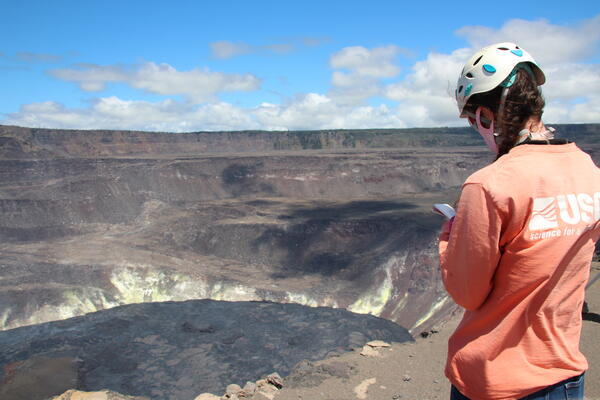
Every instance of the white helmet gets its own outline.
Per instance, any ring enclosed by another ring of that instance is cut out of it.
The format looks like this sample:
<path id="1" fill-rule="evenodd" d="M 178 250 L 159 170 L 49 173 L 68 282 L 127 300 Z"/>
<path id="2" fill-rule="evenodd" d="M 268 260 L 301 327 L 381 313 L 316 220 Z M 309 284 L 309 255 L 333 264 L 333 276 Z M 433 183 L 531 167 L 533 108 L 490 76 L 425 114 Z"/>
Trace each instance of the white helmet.
<path id="1" fill-rule="evenodd" d="M 463 69 L 459 77 L 455 93 L 460 116 L 464 117 L 464 108 L 469 99 L 473 94 L 486 92 L 491 90 L 502 84 L 507 87 L 511 85 L 514 81 L 514 76 L 513 71 L 517 65 L 521 66 L 532 74 L 537 85 L 541 85 L 545 82 L 545 78 L 544 74 L 531 55 L 526 51 L 515 44 L 510 42 L 504 42 L 491 45 L 482 49 L 470 58 Z"/>

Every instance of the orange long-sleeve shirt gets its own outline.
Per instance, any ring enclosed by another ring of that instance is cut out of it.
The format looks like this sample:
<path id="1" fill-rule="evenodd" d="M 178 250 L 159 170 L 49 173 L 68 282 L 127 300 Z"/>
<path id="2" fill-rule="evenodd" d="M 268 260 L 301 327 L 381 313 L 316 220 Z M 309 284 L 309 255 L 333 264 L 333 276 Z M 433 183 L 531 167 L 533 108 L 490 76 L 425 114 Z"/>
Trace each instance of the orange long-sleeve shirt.
<path id="1" fill-rule="evenodd" d="M 456 302 L 466 309 L 463 319 L 449 341 L 446 376 L 465 395 L 474 400 L 501 399 L 518 399 L 560 381 L 580 374 L 588 368 L 587 361 L 579 349 L 582 304 L 595 243 L 600 231 L 600 171 L 591 158 L 574 144 L 550 145 L 527 144 L 515 147 L 508 154 L 470 176 L 464 184 L 451 230 L 446 223 L 440 236 L 439 248 L 441 270 L 446 289 Z"/>

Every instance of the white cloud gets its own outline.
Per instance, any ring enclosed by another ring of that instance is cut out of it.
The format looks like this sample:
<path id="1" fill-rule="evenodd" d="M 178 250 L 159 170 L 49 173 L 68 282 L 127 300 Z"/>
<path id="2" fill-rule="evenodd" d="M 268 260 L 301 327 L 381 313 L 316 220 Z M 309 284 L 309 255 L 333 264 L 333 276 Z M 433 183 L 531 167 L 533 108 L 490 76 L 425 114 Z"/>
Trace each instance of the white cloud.
<path id="1" fill-rule="evenodd" d="M 333 88 L 329 91 L 328 95 L 338 104 L 346 106 L 361 106 L 365 104 L 367 99 L 380 95 L 381 91 L 381 86 L 376 84 L 370 85 L 366 83 L 360 86 L 355 86 L 351 88 Z"/>
<path id="2" fill-rule="evenodd" d="M 213 72 L 207 69 L 195 69 L 188 71 L 179 71 L 167 64 L 146 63 L 137 71 L 129 82 L 134 88 L 146 90 L 150 92 L 165 95 L 182 95 L 195 103 L 214 101 L 217 93 L 231 91 L 252 91 L 258 88 L 260 82 L 258 78 L 249 74 L 242 75 Z"/>
<path id="3" fill-rule="evenodd" d="M 347 69 L 353 74 L 359 76 L 377 78 L 388 78 L 396 76 L 400 72 L 400 68 L 393 63 L 396 56 L 402 52 L 402 49 L 397 46 L 391 45 L 370 49 L 360 46 L 347 47 L 332 55 L 330 61 L 330 66 L 334 69 Z"/>
<path id="4" fill-rule="evenodd" d="M 210 43 L 211 50 L 214 57 L 220 59 L 226 59 L 234 57 L 238 55 L 253 53 L 253 48 L 249 45 L 241 42 L 235 43 L 228 41 L 219 41 L 217 42 Z"/>
<path id="5" fill-rule="evenodd" d="M 295 49 L 294 45 L 287 43 L 283 43 L 279 44 L 273 44 L 260 47 L 262 49 L 278 54 L 285 54 L 291 52 Z"/>
<path id="6" fill-rule="evenodd" d="M 18 112 L 10 114 L 3 124 L 33 127 L 84 129 L 123 129 L 157 131 L 202 131 L 259 129 L 274 130 L 355 128 L 390 128 L 407 126 L 395 111 L 384 105 L 376 107 L 368 106 L 352 107 L 336 104 L 330 97 L 309 92 L 281 105 L 264 103 L 254 108 L 241 108 L 225 102 L 201 105 L 194 105 L 169 99 L 160 102 L 132 101 L 123 100 L 116 97 L 101 98 L 91 103 L 89 107 L 80 109 L 69 109 L 56 102 L 35 103 L 23 106 Z"/>
<path id="7" fill-rule="evenodd" d="M 231 91 L 252 91 L 258 89 L 260 81 L 256 76 L 249 74 L 229 74 L 197 68 L 187 71 L 180 71 L 165 63 L 159 64 L 148 62 L 143 64 L 136 69 L 113 65 L 105 66 L 86 64 L 79 65 L 79 69 L 58 69 L 49 72 L 56 78 L 78 84 L 83 91 L 100 91 L 105 89 L 106 83 L 113 82 L 123 83 L 135 88 L 162 95 L 180 95 L 194 103 L 211 102 L 216 101 L 217 93 Z"/>
<path id="8" fill-rule="evenodd" d="M 399 102 L 398 111 L 400 116 L 411 126 L 446 126 L 459 124 L 457 107 L 453 94 L 457 79 L 465 61 L 472 52 L 467 49 L 459 49 L 450 54 L 430 53 L 425 60 L 417 62 L 412 68 L 412 72 L 402 81 L 387 85 L 384 90 L 384 94 L 388 98 Z"/>
<path id="9" fill-rule="evenodd" d="M 62 58 L 62 56 L 51 54 L 47 54 L 27 52 L 18 52 L 15 57 L 20 61 L 28 62 L 33 63 L 37 62 L 46 63 L 52 63 L 60 61 Z"/>
<path id="10" fill-rule="evenodd" d="M 312 129 L 359 128 L 369 128 L 402 127 L 403 123 L 394 112 L 383 105 L 377 107 L 367 106 L 357 107 L 341 105 L 325 95 L 310 93 L 299 97 L 286 105 L 263 105 L 252 112 L 261 126 L 268 127 L 267 129 L 287 129 L 291 130 Z"/>
<path id="11" fill-rule="evenodd" d="M 346 105 L 361 105 L 367 99 L 379 95 L 382 89 L 381 80 L 385 78 L 391 78 L 399 74 L 400 68 L 394 64 L 394 59 L 403 51 L 399 46 L 390 45 L 369 49 L 359 46 L 346 47 L 330 56 L 330 65 L 334 70 L 332 74 L 332 88 L 328 94 L 337 102 Z"/>
<path id="12" fill-rule="evenodd" d="M 23 106 L 17 113 L 9 114 L 4 123 L 18 126 L 82 129 L 124 129 L 158 131 L 227 130 L 236 129 L 254 129 L 258 128 L 250 116 L 242 110 L 225 103 L 206 104 L 200 107 L 169 99 L 159 102 L 135 101 L 124 100 L 114 97 L 101 98 L 91 103 L 88 108 L 76 109 L 69 109 L 60 104 L 53 102 L 36 103 Z"/>
<path id="13" fill-rule="evenodd" d="M 588 101 L 584 103 L 575 104 L 572 108 L 570 116 L 571 121 L 575 122 L 584 123 L 596 123 L 600 122 L 600 96 L 594 96 Z"/>
<path id="14" fill-rule="evenodd" d="M 79 64 L 80 69 L 58 69 L 49 71 L 51 75 L 61 80 L 73 82 L 79 85 L 82 90 L 89 91 L 99 91 L 104 90 L 106 82 L 126 82 L 129 75 L 122 66 L 104 66 L 89 64 Z"/>
<path id="15" fill-rule="evenodd" d="M 321 45 L 327 43 L 328 43 L 332 40 L 328 37 L 317 37 L 308 36 L 300 38 L 301 43 L 306 46 L 311 47 L 313 47 Z"/>
<path id="16" fill-rule="evenodd" d="M 291 52 L 296 48 L 292 43 L 279 43 L 259 46 L 253 45 L 243 42 L 218 41 L 208 44 L 210 45 L 213 57 L 220 59 L 228 59 L 236 56 L 245 54 L 264 53 L 284 54 Z"/>
<path id="17" fill-rule="evenodd" d="M 229 59 L 239 55 L 250 54 L 284 54 L 289 53 L 302 46 L 311 47 L 315 47 L 330 42 L 331 39 L 327 37 L 313 37 L 307 36 L 305 37 L 296 37 L 286 38 L 280 43 L 261 45 L 255 45 L 240 41 L 235 42 L 223 40 L 209 43 L 211 50 L 212 56 L 218 59 Z"/>
<path id="18" fill-rule="evenodd" d="M 467 26 L 457 30 L 457 34 L 463 37 L 476 49 L 492 43 L 511 41 L 517 43 L 531 53 L 539 64 L 543 65 L 565 62 L 583 61 L 597 54 L 597 45 L 600 38 L 600 14 L 590 19 L 584 20 L 580 24 L 572 26 L 555 25 L 544 19 L 533 21 L 518 19 L 509 20 L 499 30 L 480 26 Z"/>
<path id="19" fill-rule="evenodd" d="M 560 63 L 560 64 L 551 65 L 544 71 L 547 78 L 547 83 L 542 86 L 544 94 L 547 98 L 552 99 L 570 100 L 577 99 L 584 97 L 594 97 L 600 95 L 600 71 L 597 64 Z"/>

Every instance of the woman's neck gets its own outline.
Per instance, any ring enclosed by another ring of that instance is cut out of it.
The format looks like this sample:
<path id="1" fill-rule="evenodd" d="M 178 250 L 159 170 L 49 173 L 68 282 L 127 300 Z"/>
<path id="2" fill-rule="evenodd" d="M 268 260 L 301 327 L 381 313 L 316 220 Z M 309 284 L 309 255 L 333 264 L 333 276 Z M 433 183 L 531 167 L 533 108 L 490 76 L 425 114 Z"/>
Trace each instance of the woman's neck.
<path id="1" fill-rule="evenodd" d="M 539 133 L 544 133 L 548 130 L 547 129 L 541 119 L 534 117 L 530 117 L 524 124 L 524 129 L 526 129 L 530 131 L 530 132 L 534 134 Z"/>

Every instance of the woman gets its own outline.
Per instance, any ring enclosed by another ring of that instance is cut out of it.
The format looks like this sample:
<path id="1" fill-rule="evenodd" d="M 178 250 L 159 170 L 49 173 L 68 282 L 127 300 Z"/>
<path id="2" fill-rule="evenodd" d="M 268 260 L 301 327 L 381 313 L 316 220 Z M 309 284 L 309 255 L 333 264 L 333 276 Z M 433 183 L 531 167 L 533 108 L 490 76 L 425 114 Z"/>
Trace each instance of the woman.
<path id="1" fill-rule="evenodd" d="M 496 161 L 471 175 L 463 186 L 455 217 L 443 226 L 439 244 L 441 271 L 446 288 L 456 303 L 465 308 L 463 319 L 449 341 L 446 374 L 453 386 L 451 399 L 551 399 L 556 398 L 583 399 L 584 373 L 589 366 L 579 348 L 582 306 L 594 248 L 600 229 L 600 171 L 588 155 L 566 140 L 554 139 L 553 129 L 545 127 L 541 119 L 545 102 L 538 87 L 545 82 L 544 73 L 526 51 L 511 43 L 500 43 L 483 48 L 467 62 L 458 81 L 456 97 L 461 117 L 466 117 L 496 155 Z"/>

